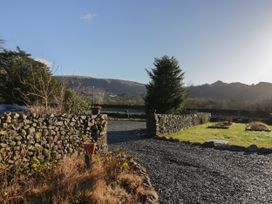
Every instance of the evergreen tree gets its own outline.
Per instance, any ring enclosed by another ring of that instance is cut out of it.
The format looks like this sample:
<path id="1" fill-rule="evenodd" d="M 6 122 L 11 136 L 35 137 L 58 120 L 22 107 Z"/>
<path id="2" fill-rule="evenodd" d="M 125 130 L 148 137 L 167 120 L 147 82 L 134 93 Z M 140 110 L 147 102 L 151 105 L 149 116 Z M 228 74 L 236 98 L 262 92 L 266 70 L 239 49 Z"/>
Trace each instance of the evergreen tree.
<path id="1" fill-rule="evenodd" d="M 50 92 L 45 89 L 45 85 L 49 84 L 51 90 L 55 89 L 54 83 L 55 85 L 55 80 L 48 80 L 52 78 L 52 74 L 48 67 L 44 64 L 33 59 L 30 54 L 27 53 L 19 48 L 15 51 L 4 50 L 0 52 L 0 95 L 4 103 L 9 103 L 22 104 L 29 105 L 38 101 L 43 101 L 44 97 L 39 93 L 42 91 Z M 46 87 L 48 90 L 50 89 Z M 52 95 L 51 94 L 48 98 Z"/>
<path id="2" fill-rule="evenodd" d="M 146 84 L 147 92 L 145 99 L 146 112 L 152 112 L 157 111 L 155 112 L 163 114 L 170 113 L 181 113 L 183 109 L 184 105 L 185 97 L 185 88 L 183 84 L 184 74 L 180 68 L 178 61 L 173 57 L 164 56 L 161 58 L 155 58 L 154 64 L 155 68 L 152 68 L 151 71 L 146 70 L 151 79 L 151 80 L 147 86 Z"/>
<path id="3" fill-rule="evenodd" d="M 56 104 L 59 112 L 84 112 L 88 106 L 88 104 L 84 99 L 68 88 L 54 76 L 49 67 L 45 64 L 35 60 L 27 53 L 19 48 L 15 51 L 7 50 L 5 49 L 0 52 L 0 103 L 15 104 L 25 105 L 29 106 L 36 105 L 44 106 L 46 112 L 50 110 L 50 105 Z"/>

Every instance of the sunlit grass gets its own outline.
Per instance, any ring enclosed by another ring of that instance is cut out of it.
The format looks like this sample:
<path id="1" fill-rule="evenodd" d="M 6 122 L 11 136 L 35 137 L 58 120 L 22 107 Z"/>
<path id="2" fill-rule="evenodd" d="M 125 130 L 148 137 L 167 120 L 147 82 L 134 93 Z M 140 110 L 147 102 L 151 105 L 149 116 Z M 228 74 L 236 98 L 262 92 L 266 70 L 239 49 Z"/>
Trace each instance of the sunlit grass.
<path id="1" fill-rule="evenodd" d="M 226 141 L 230 144 L 242 146 L 246 147 L 255 144 L 259 147 L 263 147 L 270 148 L 272 147 L 272 132 L 247 131 L 245 131 L 246 124 L 235 123 L 228 129 L 216 129 L 206 128 L 213 123 L 209 123 L 207 124 L 199 125 L 195 127 L 189 128 L 185 130 L 170 134 L 164 135 L 165 136 L 178 139 L 181 141 L 186 141 L 202 143 L 212 139 L 221 139 Z M 268 127 L 272 129 L 271 126 Z"/>

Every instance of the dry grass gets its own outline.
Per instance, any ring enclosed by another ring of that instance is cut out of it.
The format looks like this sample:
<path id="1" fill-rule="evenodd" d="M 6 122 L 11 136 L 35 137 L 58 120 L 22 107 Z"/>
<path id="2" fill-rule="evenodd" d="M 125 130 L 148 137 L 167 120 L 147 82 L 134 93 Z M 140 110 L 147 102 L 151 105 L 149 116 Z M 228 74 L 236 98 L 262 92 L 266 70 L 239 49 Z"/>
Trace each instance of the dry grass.
<path id="1" fill-rule="evenodd" d="M 101 204 L 134 203 L 141 203 L 142 199 L 150 193 L 152 194 L 143 184 L 143 179 L 135 169 L 130 166 L 129 158 L 125 157 L 122 151 L 114 154 L 100 155 L 96 155 L 91 168 L 87 170 L 82 158 L 66 158 L 60 164 L 45 168 L 35 175 L 28 178 L 17 175 L 10 179 L 3 169 L 2 170 L 0 188 L 0 203 L 60 203 L 64 204 L 73 203 L 97 203 Z"/>
<path id="2" fill-rule="evenodd" d="M 232 122 L 226 121 L 222 122 L 218 122 L 208 126 L 208 128 L 223 129 L 229 129 L 232 124 Z"/>
<path id="3" fill-rule="evenodd" d="M 270 130 L 268 125 L 262 122 L 260 122 L 254 121 L 256 122 L 252 122 L 248 124 L 247 125 L 245 130 L 250 131 L 264 131 L 268 132 L 272 131 Z"/>

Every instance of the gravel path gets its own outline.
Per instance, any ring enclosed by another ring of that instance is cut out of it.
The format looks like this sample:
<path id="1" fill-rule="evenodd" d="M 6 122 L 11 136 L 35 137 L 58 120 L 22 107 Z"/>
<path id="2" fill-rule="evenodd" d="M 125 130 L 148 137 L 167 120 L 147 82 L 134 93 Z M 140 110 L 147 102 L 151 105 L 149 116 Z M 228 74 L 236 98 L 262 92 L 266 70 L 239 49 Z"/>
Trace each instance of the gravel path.
<path id="1" fill-rule="evenodd" d="M 246 154 L 242 152 L 235 152 L 218 150 L 187 145 L 181 143 L 162 141 L 146 137 L 143 130 L 138 130 L 145 127 L 145 123 L 141 122 L 117 121 L 110 121 L 109 125 L 108 142 L 111 150 L 115 150 L 119 148 L 123 148 L 132 155 L 134 155 L 147 170 L 153 184 L 159 195 L 161 203 L 171 203 L 175 204 L 182 203 L 228 203 L 232 204 L 241 203 L 272 203 L 272 155 Z"/>

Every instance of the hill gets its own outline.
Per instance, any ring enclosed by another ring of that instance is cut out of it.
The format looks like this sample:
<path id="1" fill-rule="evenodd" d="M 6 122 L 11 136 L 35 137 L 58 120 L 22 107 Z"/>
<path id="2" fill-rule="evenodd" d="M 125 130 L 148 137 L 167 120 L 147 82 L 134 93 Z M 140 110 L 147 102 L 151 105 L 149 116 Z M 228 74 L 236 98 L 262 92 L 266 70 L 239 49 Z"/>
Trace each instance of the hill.
<path id="1" fill-rule="evenodd" d="M 84 90 L 88 89 L 90 90 L 95 89 L 99 89 L 103 90 L 108 93 L 115 94 L 143 94 L 145 91 L 145 85 L 140 83 L 135 82 L 126 80 L 110 79 L 102 79 L 90 77 L 76 76 L 57 76 L 60 80 L 66 83 L 67 85 L 73 89 L 84 89 Z"/>
<path id="2" fill-rule="evenodd" d="M 138 103 L 143 104 L 143 96 L 145 92 L 145 85 L 140 83 L 126 80 L 110 79 L 102 79 L 90 77 L 80 76 L 55 76 L 59 79 L 66 84 L 71 88 L 79 93 L 84 96 L 94 100 L 94 103 L 113 103 L 120 104 L 124 103 L 136 104 Z"/>
<path id="3" fill-rule="evenodd" d="M 225 83 L 221 81 L 218 81 L 212 84 L 206 84 L 198 86 L 193 86 L 189 87 L 189 98 L 186 103 L 186 107 L 196 109 L 202 108 L 207 109 L 222 109 L 258 111 L 271 112 L 272 110 L 272 83 L 262 82 L 256 84 L 249 85 L 236 82 L 237 83 Z"/>
<path id="4" fill-rule="evenodd" d="M 262 82 L 259 83 L 255 85 L 248 85 L 236 82 L 237 83 L 225 83 L 221 81 L 218 81 L 212 84 L 206 84 L 198 86 L 191 86 L 189 89 L 189 96 L 192 98 L 201 98 L 219 100 L 232 100 L 247 101 L 256 102 L 258 101 L 272 98 L 272 83 Z"/>
<path id="5" fill-rule="evenodd" d="M 75 90 L 85 97 L 88 97 L 94 100 L 98 103 L 123 104 L 143 104 L 143 99 L 146 89 L 144 84 L 126 80 L 110 79 L 100 79 L 91 77 L 75 76 L 56 76 L 71 88 Z M 217 81 L 214 83 L 188 87 L 188 97 L 194 100 L 203 100 L 198 106 L 201 106 L 209 100 L 233 103 L 239 103 L 239 106 L 243 106 L 246 104 L 254 104 L 265 100 L 272 99 L 272 83 L 265 82 L 261 82 L 257 84 L 249 85 L 237 82 L 233 83 L 225 83 L 221 81 Z"/>

